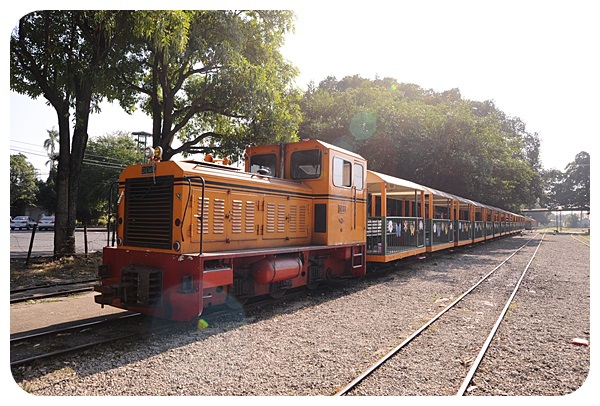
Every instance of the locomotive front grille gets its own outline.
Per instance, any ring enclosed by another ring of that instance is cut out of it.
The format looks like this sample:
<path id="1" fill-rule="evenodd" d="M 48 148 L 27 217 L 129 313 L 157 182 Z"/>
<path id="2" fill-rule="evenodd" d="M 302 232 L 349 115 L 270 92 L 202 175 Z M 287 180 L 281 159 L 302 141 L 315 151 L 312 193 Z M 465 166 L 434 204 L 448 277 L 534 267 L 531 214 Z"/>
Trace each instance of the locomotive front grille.
<path id="1" fill-rule="evenodd" d="M 152 268 L 144 266 L 128 266 L 122 270 L 121 281 L 123 288 L 123 295 L 122 299 L 125 305 L 134 306 L 157 306 L 161 304 L 162 280 L 162 270 L 157 268 Z"/>
<path id="2" fill-rule="evenodd" d="M 124 244 L 130 246 L 166 249 L 172 249 L 172 224 L 174 179 L 171 175 L 162 177 L 127 179 L 125 189 L 124 234 Z"/>

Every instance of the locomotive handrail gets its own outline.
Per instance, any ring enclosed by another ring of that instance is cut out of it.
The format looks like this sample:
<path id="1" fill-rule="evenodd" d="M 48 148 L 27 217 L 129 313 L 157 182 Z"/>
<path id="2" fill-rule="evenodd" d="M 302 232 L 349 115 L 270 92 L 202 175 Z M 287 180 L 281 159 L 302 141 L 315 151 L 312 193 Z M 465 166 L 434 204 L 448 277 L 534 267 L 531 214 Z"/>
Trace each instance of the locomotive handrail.
<path id="1" fill-rule="evenodd" d="M 118 216 L 114 216 L 115 213 L 112 211 L 113 193 L 113 189 L 115 185 L 119 186 L 119 181 L 114 181 L 111 185 L 109 189 L 108 201 L 108 205 L 107 238 L 107 246 L 114 246 L 115 240 L 116 226 L 116 222 L 113 228 L 113 232 L 112 245 L 110 245 L 111 220 L 111 218 L 115 217 L 115 223 Z"/>
<path id="2" fill-rule="evenodd" d="M 203 236 L 204 226 L 203 228 L 204 222 L 204 208 L 205 186 L 205 181 L 203 177 L 199 176 L 194 176 L 190 177 L 186 176 L 183 178 L 188 181 L 189 187 L 188 202 L 191 195 L 192 189 L 192 181 L 193 179 L 201 181 L 202 185 L 202 194 L 201 198 L 202 204 L 201 203 L 200 224 L 200 240 L 199 255 L 203 254 Z M 184 213 L 183 219 L 181 224 L 182 240 L 183 238 L 183 226 L 185 219 L 188 204 L 186 202 L 186 207 Z"/>

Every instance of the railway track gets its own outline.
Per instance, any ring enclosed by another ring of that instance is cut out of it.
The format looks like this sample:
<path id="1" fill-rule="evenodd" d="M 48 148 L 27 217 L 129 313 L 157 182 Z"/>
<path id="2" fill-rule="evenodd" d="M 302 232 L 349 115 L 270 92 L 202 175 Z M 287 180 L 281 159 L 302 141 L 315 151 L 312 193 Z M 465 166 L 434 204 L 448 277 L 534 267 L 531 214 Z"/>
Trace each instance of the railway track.
<path id="1" fill-rule="evenodd" d="M 408 391 L 414 390 L 414 393 L 397 393 L 401 395 L 423 395 L 418 390 L 419 383 L 409 383 L 403 380 L 404 371 L 418 369 L 425 355 L 429 355 L 429 361 L 438 365 L 436 376 L 419 375 L 422 379 L 439 381 L 438 388 L 439 392 L 430 395 L 464 395 L 472 389 L 470 384 L 500 324 L 507 313 L 525 275 L 533 262 L 543 239 L 542 235 L 536 247 L 532 244 L 540 235 L 536 235 L 529 240 L 486 274 L 477 282 L 380 359 L 335 394 L 336 396 L 359 395 L 378 395 L 378 387 L 393 385 Z M 499 314 L 494 326 L 482 325 L 478 321 L 478 314 L 495 310 Z M 454 328 L 456 341 L 449 343 L 436 339 L 436 330 Z M 460 353 L 471 353 L 470 357 L 455 359 L 456 348 L 461 348 Z M 499 301 L 501 296 L 504 303 L 502 310 L 497 311 Z M 419 354 L 415 358 L 419 362 L 411 362 L 412 354 Z M 483 332 L 488 332 L 484 337 Z"/>
<path id="2" fill-rule="evenodd" d="M 93 290 L 93 285 L 97 283 L 97 279 L 90 279 L 92 280 L 74 281 L 64 282 L 47 284 L 27 287 L 15 289 L 10 291 L 10 304 L 17 303 L 26 301 L 42 299 L 51 297 L 64 296 L 84 292 L 88 292 Z"/>
<path id="3" fill-rule="evenodd" d="M 40 360 L 78 352 L 101 344 L 105 344 L 130 338 L 137 337 L 159 331 L 172 326 L 177 323 L 160 321 L 137 313 L 126 313 L 113 316 L 88 320 L 80 320 L 53 327 L 52 329 L 27 332 L 11 335 L 10 342 L 10 366 L 14 367 Z"/>
<path id="4" fill-rule="evenodd" d="M 579 237 L 577 237 L 573 235 L 571 235 L 571 238 L 580 243 L 588 247 L 589 249 L 590 245 L 590 243 L 588 239 L 586 242 L 586 240 Z"/>
<path id="5" fill-rule="evenodd" d="M 180 327 L 184 328 L 197 322 L 200 329 L 201 324 L 199 319 L 189 323 L 160 319 L 132 312 L 126 312 L 105 317 L 83 320 L 77 320 L 43 329 L 13 334 L 10 338 L 10 367 L 17 367 L 37 361 L 56 358 L 62 356 L 77 353 L 98 346 L 145 336 L 165 330 Z M 235 313 L 242 309 L 232 309 L 225 306 L 206 310 L 202 317 L 202 323 L 211 324 L 222 315 Z M 248 303 L 243 306 L 244 310 L 277 304 L 278 299 L 266 297 Z M 292 291 L 284 297 L 289 300 L 309 294 L 306 289 Z M 32 289 L 24 289 L 24 293 Z"/>

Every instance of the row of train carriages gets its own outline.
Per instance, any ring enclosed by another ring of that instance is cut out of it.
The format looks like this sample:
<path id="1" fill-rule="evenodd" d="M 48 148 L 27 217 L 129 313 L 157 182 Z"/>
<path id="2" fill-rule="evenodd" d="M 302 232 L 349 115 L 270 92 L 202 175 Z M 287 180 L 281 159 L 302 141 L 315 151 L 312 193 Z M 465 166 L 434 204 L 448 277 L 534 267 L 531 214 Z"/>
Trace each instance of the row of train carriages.
<path id="1" fill-rule="evenodd" d="M 367 169 L 367 161 L 358 154 L 317 140 L 307 140 L 293 143 L 248 147 L 244 156 L 245 168 L 237 168 L 207 156 L 204 161 L 161 161 L 159 148 L 147 150 L 148 163 L 126 167 L 111 192 L 116 205 L 112 211 L 116 226 L 111 230 L 99 269 L 95 300 L 98 304 L 112 306 L 164 318 L 185 321 L 197 317 L 207 308 L 219 305 L 236 306 L 258 296 L 280 297 L 291 289 L 316 286 L 331 279 L 360 277 L 366 273 L 368 267 L 426 253 L 484 241 L 519 232 L 525 228 L 527 219 L 522 216 Z"/>
<path id="2" fill-rule="evenodd" d="M 421 256 L 428 252 L 438 251 L 485 241 L 500 237 L 522 232 L 532 220 L 526 217 L 412 182 L 372 171 L 367 171 L 367 185 L 371 202 L 369 206 L 369 214 L 367 222 L 367 262 L 388 262 L 412 256 Z"/>

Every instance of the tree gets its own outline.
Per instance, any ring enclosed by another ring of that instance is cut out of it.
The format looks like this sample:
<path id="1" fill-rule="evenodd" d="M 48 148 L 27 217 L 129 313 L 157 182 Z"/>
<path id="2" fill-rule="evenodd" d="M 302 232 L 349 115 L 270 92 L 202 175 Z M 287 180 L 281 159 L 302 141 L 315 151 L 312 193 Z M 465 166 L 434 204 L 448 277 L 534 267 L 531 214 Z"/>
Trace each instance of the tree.
<path id="1" fill-rule="evenodd" d="M 541 200 L 540 203 L 542 207 L 555 208 L 563 207 L 563 202 L 567 193 L 565 187 L 565 174 L 559 170 L 551 169 L 544 172 L 542 177 L 544 186 L 544 195 Z"/>
<path id="2" fill-rule="evenodd" d="M 136 141 L 128 133 L 118 132 L 113 134 L 101 136 L 89 141 L 83 163 L 82 176 L 87 181 L 81 184 L 78 205 L 78 218 L 88 224 L 93 220 L 98 218 L 100 213 L 106 213 L 111 184 L 118 182 L 121 171 L 128 165 L 139 162 L 142 152 Z"/>
<path id="3" fill-rule="evenodd" d="M 299 138 L 318 138 L 360 153 L 369 161 L 369 168 L 491 205 L 518 212 L 522 208 L 536 202 L 542 194 L 539 170 L 539 136 L 526 131 L 524 123 L 520 119 L 508 117 L 490 101 L 480 102 L 462 99 L 458 88 L 439 93 L 415 85 L 399 83 L 391 78 L 368 80 L 354 75 L 338 81 L 330 76 L 317 86 L 311 85 L 302 102 L 303 120 L 299 132 Z"/>
<path id="4" fill-rule="evenodd" d="M 10 44 L 11 90 L 36 98 L 42 95 L 56 111 L 58 120 L 59 150 L 57 178 L 57 205 L 54 246 L 55 257 L 75 253 L 74 233 L 82 164 L 88 137 L 87 130 L 90 112 L 99 110 L 99 102 L 104 99 L 119 101 L 126 111 L 131 112 L 138 103 L 153 117 L 153 147 L 162 146 L 165 160 L 178 153 L 200 152 L 218 147 L 225 153 L 235 152 L 249 143 L 293 139 L 300 117 L 297 90 L 289 86 L 297 70 L 284 61 L 278 49 L 283 43 L 284 34 L 292 28 L 292 11 L 83 11 L 39 11 L 24 16 L 13 31 Z M 177 148 L 171 146 L 176 135 L 184 144 Z M 71 139 L 71 112 L 74 113 L 73 135 Z"/>
<path id="5" fill-rule="evenodd" d="M 50 170 L 49 175 L 46 181 L 38 180 L 38 187 L 39 191 L 36 199 L 37 205 L 45 210 L 46 214 L 55 214 L 58 201 L 57 203 L 57 190 L 56 186 L 57 170 L 55 167 L 51 166 Z"/>
<path id="6" fill-rule="evenodd" d="M 30 207 L 35 203 L 38 190 L 37 179 L 34 166 L 27 161 L 26 157 L 22 154 L 10 155 L 10 210 L 11 216 L 23 215 L 26 209 Z"/>
<path id="7" fill-rule="evenodd" d="M 21 18 L 11 36 L 10 47 L 10 66 L 11 90 L 36 98 L 42 95 L 56 111 L 58 120 L 59 150 L 57 177 L 57 204 L 54 243 L 54 253 L 56 257 L 75 253 L 75 229 L 77 200 L 82 162 L 88 138 L 87 130 L 90 112 L 97 108 L 99 102 L 113 89 L 114 79 L 109 76 L 110 70 L 105 69 L 109 59 L 117 57 L 111 50 L 119 38 L 130 29 L 129 12 L 115 11 L 42 11 L 31 13 Z M 72 109 L 75 115 L 72 140 L 70 115 Z"/>
<path id="8" fill-rule="evenodd" d="M 582 151 L 576 155 L 575 160 L 567 165 L 564 176 L 564 181 L 559 188 L 560 194 L 558 199 L 561 206 L 568 208 L 585 209 L 590 210 L 590 155 L 586 152 Z"/>
<path id="9" fill-rule="evenodd" d="M 43 146 L 46 149 L 49 159 L 46 163 L 46 165 L 51 164 L 51 169 L 55 168 L 56 164 L 56 160 L 58 159 L 58 155 L 56 152 L 56 145 L 59 141 L 59 133 L 53 127 L 52 130 L 47 130 L 48 134 L 48 139 L 45 140 Z"/>
<path id="10" fill-rule="evenodd" d="M 137 102 L 153 119 L 153 146 L 162 148 L 165 161 L 179 153 L 186 154 L 220 150 L 222 154 L 237 154 L 248 145 L 290 140 L 295 137 L 300 119 L 299 92 L 290 85 L 297 73 L 296 69 L 284 60 L 279 51 L 286 33 L 292 29 L 293 12 L 289 11 L 265 10 L 257 11 L 197 10 L 193 11 L 138 11 L 134 13 L 136 42 L 120 63 L 124 87 L 120 99 L 122 105 L 129 110 Z M 180 147 L 174 147 L 173 142 L 176 137 L 181 141 Z M 137 71 L 124 67 L 140 67 Z"/>

